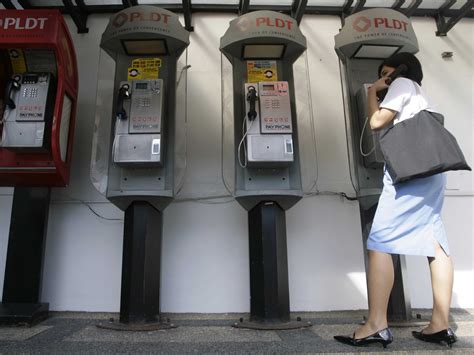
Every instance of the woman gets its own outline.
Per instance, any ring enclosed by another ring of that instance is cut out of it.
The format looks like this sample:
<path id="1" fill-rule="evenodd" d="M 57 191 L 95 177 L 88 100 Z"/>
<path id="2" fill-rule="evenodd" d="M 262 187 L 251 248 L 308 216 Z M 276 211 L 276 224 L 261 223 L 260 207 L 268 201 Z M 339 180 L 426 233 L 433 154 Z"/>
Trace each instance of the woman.
<path id="1" fill-rule="evenodd" d="M 420 331 L 411 332 L 414 337 L 423 341 L 440 343 L 445 341 L 449 346 L 457 340 L 454 332 L 449 328 L 448 319 L 452 293 L 453 271 L 446 234 L 440 217 L 443 201 L 446 181 L 443 173 L 394 185 L 388 171 L 384 168 L 383 188 L 367 243 L 369 264 L 368 269 L 368 281 L 369 315 L 366 323 L 355 331 L 352 337 L 346 336 L 335 336 L 335 340 L 354 346 L 366 345 L 372 343 L 380 343 L 385 347 L 394 340 L 387 323 L 387 307 L 394 280 L 394 272 L 391 254 L 420 255 L 427 256 L 430 268 L 433 296 L 433 309 L 431 321 L 427 327 Z M 434 111 L 433 107 L 420 87 L 423 76 L 421 65 L 414 55 L 407 53 L 399 53 L 385 60 L 379 67 L 379 80 L 375 81 L 368 90 L 368 111 L 372 130 L 377 131 L 392 123 L 396 124 L 405 119 L 409 119 L 422 110 Z M 406 66 L 404 72 L 389 85 L 387 85 L 388 77 L 402 64 Z M 379 105 L 377 93 L 388 88 L 387 94 Z"/>

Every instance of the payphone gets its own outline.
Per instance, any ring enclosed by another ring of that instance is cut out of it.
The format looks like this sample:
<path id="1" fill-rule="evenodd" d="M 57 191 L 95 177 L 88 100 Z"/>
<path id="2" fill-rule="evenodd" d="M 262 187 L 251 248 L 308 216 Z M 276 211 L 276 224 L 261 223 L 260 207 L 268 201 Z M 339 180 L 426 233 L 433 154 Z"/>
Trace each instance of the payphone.
<path id="1" fill-rule="evenodd" d="M 0 307 L 0 323 L 33 323 L 48 316 L 49 304 L 39 302 L 44 251 L 49 209 L 51 187 L 63 187 L 69 184 L 78 90 L 78 76 L 75 52 L 67 26 L 60 12 L 56 10 L 1 10 L 0 15 L 0 186 L 9 186 L 14 188 L 2 303 Z"/>
<path id="2" fill-rule="evenodd" d="M 360 89 L 356 92 L 356 103 L 357 111 L 356 115 L 357 119 L 356 123 L 360 133 L 360 137 L 356 140 L 358 144 L 359 152 L 363 160 L 363 166 L 366 168 L 372 168 L 374 169 L 382 167 L 384 162 L 379 143 L 377 131 L 372 131 L 370 127 L 367 107 L 368 89 L 371 84 L 369 83 L 364 83 Z"/>
<path id="3" fill-rule="evenodd" d="M 120 315 L 120 322 L 107 322 L 99 326 L 109 329 L 124 330 L 139 330 L 166 329 L 174 326 L 168 322 L 161 322 L 160 309 L 160 265 L 163 222 L 163 211 L 175 197 L 175 141 L 178 122 L 176 118 L 177 76 L 177 62 L 189 43 L 189 34 L 180 23 L 178 16 L 171 12 L 154 6 L 141 5 L 125 9 L 112 16 L 102 36 L 96 112 L 96 127 L 91 168 L 91 177 L 94 184 L 112 203 L 125 212 Z"/>
<path id="4" fill-rule="evenodd" d="M 145 167 L 162 166 L 161 155 L 161 149 L 162 141 L 160 133 L 161 129 L 162 110 L 163 102 L 163 79 L 155 80 L 143 80 L 127 81 L 121 82 L 117 102 L 115 128 L 115 134 L 112 153 L 114 163 L 121 166 L 140 167 Z"/>
<path id="5" fill-rule="evenodd" d="M 52 120 L 52 114 L 54 107 L 55 91 L 56 87 L 52 73 L 36 73 L 15 73 L 7 85 L 5 100 L 5 107 L 2 122 L 2 133 L 0 142 L 0 146 L 4 148 L 15 149 L 25 149 L 32 148 L 40 151 L 50 149 L 50 144 Z"/>
<path id="6" fill-rule="evenodd" d="M 255 167 L 275 167 L 289 165 L 294 159 L 292 132 L 293 134 L 291 115 L 289 85 L 287 81 L 268 82 L 245 83 L 246 100 L 245 101 L 247 114 L 245 121 L 246 130 L 243 135 L 247 142 L 246 160 L 248 168 Z"/>
<path id="7" fill-rule="evenodd" d="M 233 111 L 230 115 L 234 134 L 232 145 L 233 156 L 229 160 L 235 161 L 233 172 L 234 188 L 232 192 L 238 202 L 248 211 L 250 262 L 250 321 L 233 324 L 237 327 L 259 329 L 289 329 L 310 326 L 307 322 L 290 321 L 285 211 L 298 202 L 303 196 L 301 172 L 301 155 L 298 146 L 299 139 L 293 64 L 306 49 L 306 39 L 301 32 L 295 18 L 273 11 L 255 11 L 241 16 L 231 21 L 228 29 L 221 39 L 220 50 L 233 66 L 231 71 Z"/>
<path id="8" fill-rule="evenodd" d="M 367 108 L 367 90 L 371 83 L 378 79 L 377 70 L 383 59 L 387 58 L 396 53 L 403 52 L 416 53 L 418 49 L 418 43 L 410 20 L 402 13 L 392 9 L 382 8 L 376 8 L 358 12 L 346 18 L 342 29 L 335 37 L 335 50 L 343 64 L 342 71 L 344 93 L 347 97 L 345 109 L 346 113 L 346 133 L 348 137 L 351 160 L 352 175 L 356 180 L 352 182 L 356 188 L 360 211 L 363 241 L 365 245 L 376 210 L 379 197 L 382 190 L 383 167 L 384 163 L 378 140 L 378 133 L 370 130 Z M 404 257 L 393 256 L 396 275 L 389 306 L 389 317 L 391 321 L 398 320 L 405 321 L 411 318 L 408 295 L 402 270 L 405 266 Z M 398 68 L 397 73 L 404 68 Z"/>

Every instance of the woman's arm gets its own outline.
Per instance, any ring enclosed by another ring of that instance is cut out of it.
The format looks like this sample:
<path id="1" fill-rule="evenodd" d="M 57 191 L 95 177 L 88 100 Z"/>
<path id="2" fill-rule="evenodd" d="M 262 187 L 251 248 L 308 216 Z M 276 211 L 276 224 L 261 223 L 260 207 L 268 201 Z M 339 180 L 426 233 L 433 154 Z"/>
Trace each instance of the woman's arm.
<path id="1" fill-rule="evenodd" d="M 380 129 L 384 127 L 388 124 L 393 120 L 397 113 L 396 111 L 390 109 L 384 108 L 380 108 L 379 105 L 376 93 L 381 90 L 387 88 L 388 86 L 385 82 L 386 78 L 381 78 L 372 84 L 372 85 L 368 90 L 368 113 L 370 120 L 370 125 L 371 129 L 375 131 Z"/>

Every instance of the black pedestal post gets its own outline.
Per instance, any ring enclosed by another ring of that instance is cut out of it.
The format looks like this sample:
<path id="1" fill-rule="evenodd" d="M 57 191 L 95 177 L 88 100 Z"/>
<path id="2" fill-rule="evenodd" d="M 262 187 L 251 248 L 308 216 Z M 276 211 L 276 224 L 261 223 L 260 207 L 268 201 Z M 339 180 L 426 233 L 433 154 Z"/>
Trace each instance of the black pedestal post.
<path id="1" fill-rule="evenodd" d="M 160 309 L 160 281 L 161 249 L 163 218 L 163 213 L 146 202 L 136 201 L 131 204 L 125 212 L 121 294 L 120 315 L 120 320 L 117 324 L 113 322 L 97 325 L 102 328 L 121 330 L 151 330 L 172 328 L 173 324 L 161 322 Z"/>
<path id="2" fill-rule="evenodd" d="M 40 188 L 16 187 L 14 191 L 6 264 L 2 302 L 0 309 L 0 324 L 33 324 L 48 317 L 49 303 L 39 303 L 42 281 L 43 262 L 48 221 L 50 198 L 50 188 Z"/>
<path id="3" fill-rule="evenodd" d="M 395 322 L 407 322 L 413 319 L 412 315 L 410 298 L 409 297 L 406 274 L 407 273 L 406 266 L 405 256 L 397 255 L 392 255 L 392 257 L 394 268 L 394 285 L 389 299 L 388 310 L 388 321 L 393 324 Z"/>
<path id="4" fill-rule="evenodd" d="M 234 323 L 234 327 L 257 329 L 291 329 L 310 326 L 309 322 L 290 322 L 290 315 L 287 253 L 285 212 L 276 202 L 262 202 L 249 211 L 249 232 L 250 278 L 251 314 L 249 322 Z"/>
<path id="5" fill-rule="evenodd" d="M 410 299 L 407 288 L 405 256 L 402 256 L 394 254 L 392 257 L 394 268 L 394 284 L 390 295 L 388 307 L 388 320 L 391 326 L 411 326 L 419 324 L 426 324 L 426 322 L 420 321 L 415 321 L 412 314 Z M 366 251 L 367 240 L 375 214 L 377 206 L 372 204 L 370 208 L 366 208 L 364 202 L 360 200 L 360 212 L 364 247 L 364 249 Z M 367 252 L 365 253 L 366 272 L 368 269 L 368 265 Z"/>

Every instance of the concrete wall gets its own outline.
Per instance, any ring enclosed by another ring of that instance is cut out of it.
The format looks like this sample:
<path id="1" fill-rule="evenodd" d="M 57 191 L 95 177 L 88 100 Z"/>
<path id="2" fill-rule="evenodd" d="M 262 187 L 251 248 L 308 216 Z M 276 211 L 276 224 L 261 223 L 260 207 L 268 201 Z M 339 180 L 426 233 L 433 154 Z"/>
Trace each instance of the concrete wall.
<path id="1" fill-rule="evenodd" d="M 79 107 L 76 129 L 71 183 L 68 188 L 53 190 L 46 247 L 42 301 L 49 302 L 51 310 L 98 311 L 119 311 L 122 249 L 123 214 L 94 189 L 89 178 L 89 170 L 95 111 L 97 77 L 100 57 L 99 40 L 108 20 L 106 15 L 91 15 L 88 20 L 89 33 L 79 35 L 71 19 L 66 18 L 76 46 L 80 75 Z M 161 307 L 162 312 L 246 312 L 250 311 L 247 213 L 232 198 L 209 200 L 176 201 L 165 210 L 162 260 Z M 290 300 L 292 311 L 317 311 L 367 308 L 367 297 L 358 204 L 335 195 L 322 195 L 305 198 L 287 212 L 287 224 Z M 221 59 L 219 41 L 233 15 L 199 13 L 192 16 L 195 32 L 191 33 L 188 51 L 188 69 L 187 170 L 180 199 L 186 199 L 204 190 L 218 196 L 226 194 L 221 177 L 220 145 L 221 141 Z M 350 180 L 339 64 L 334 48 L 334 36 L 341 26 L 339 17 L 305 15 L 300 28 L 308 40 L 307 67 L 317 151 L 313 161 L 318 172 L 317 188 L 321 191 L 343 192 L 354 195 Z M 446 125 L 456 136 L 470 162 L 474 163 L 473 126 L 474 20 L 464 19 L 444 38 L 435 37 L 435 20 L 428 18 L 412 18 L 420 46 L 419 58 L 423 64 L 425 74 L 424 87 L 446 115 Z M 447 195 L 443 216 L 450 240 L 455 266 L 453 307 L 474 308 L 473 221 L 474 193 L 472 173 L 452 172 L 449 176 Z M 432 301 L 426 257 L 408 257 L 409 287 L 413 307 L 430 308 Z M 2 288 L 13 190 L 9 188 L 0 188 L 0 288 Z M 448 60 L 440 58 L 443 51 L 454 51 L 454 57 Z M 97 217 L 89 207 L 102 216 L 112 220 Z"/>

